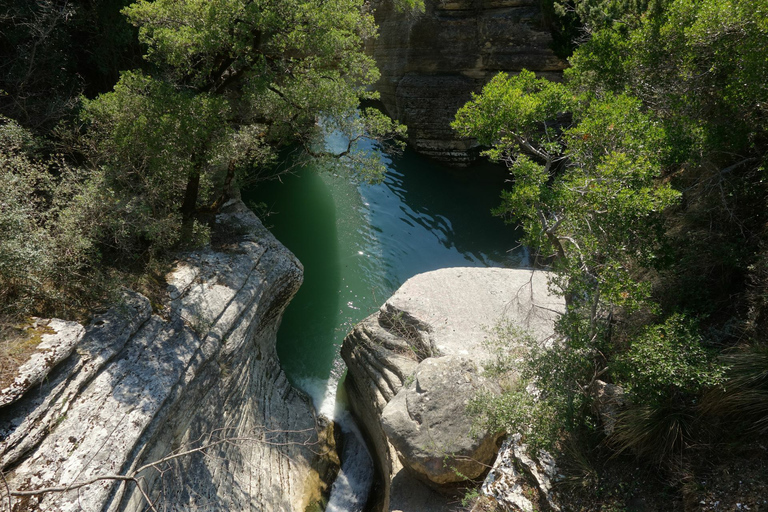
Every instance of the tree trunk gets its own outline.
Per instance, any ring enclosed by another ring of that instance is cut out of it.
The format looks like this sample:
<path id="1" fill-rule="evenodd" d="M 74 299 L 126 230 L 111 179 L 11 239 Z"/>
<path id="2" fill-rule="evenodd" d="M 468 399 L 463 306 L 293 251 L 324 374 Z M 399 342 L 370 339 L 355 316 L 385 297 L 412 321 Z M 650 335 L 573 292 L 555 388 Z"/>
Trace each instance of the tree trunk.
<path id="1" fill-rule="evenodd" d="M 200 169 L 194 169 L 189 175 L 186 188 L 184 200 L 181 210 L 184 222 L 190 221 L 196 212 L 196 204 L 199 191 L 200 177 Z"/>

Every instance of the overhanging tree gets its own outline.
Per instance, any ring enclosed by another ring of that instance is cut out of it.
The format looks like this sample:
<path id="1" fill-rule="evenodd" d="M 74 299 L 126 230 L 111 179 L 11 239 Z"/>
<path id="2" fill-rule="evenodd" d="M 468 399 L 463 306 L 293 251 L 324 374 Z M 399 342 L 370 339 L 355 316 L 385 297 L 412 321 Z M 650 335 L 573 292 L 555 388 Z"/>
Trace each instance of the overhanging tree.
<path id="1" fill-rule="evenodd" d="M 116 204 L 133 212 L 144 212 L 143 221 L 132 223 L 133 236 L 155 242 L 164 236 L 168 246 L 176 241 L 169 226 L 192 221 L 200 206 L 217 206 L 219 197 L 246 169 L 270 164 L 281 145 L 298 141 L 310 154 L 322 160 L 337 159 L 354 160 L 357 170 L 382 171 L 376 159 L 355 150 L 358 142 L 365 132 L 373 136 L 402 135 L 403 129 L 370 108 L 358 114 L 359 101 L 376 97 L 368 88 L 379 76 L 374 61 L 363 52 L 363 40 L 376 36 L 372 15 L 356 0 L 215 0 L 160 0 L 152 2 L 141 0 L 123 10 L 130 22 L 136 25 L 154 71 L 125 73 L 114 91 L 85 103 L 83 119 L 89 123 L 89 153 L 104 170 L 117 195 Z M 324 150 L 322 135 L 341 130 L 350 142 L 345 150 L 335 153 Z"/>
<path id="2" fill-rule="evenodd" d="M 563 417 L 572 427 L 576 411 L 587 403 L 593 381 L 607 373 L 612 352 L 610 328 L 615 312 L 630 313 L 649 306 L 649 285 L 636 280 L 632 269 L 652 263 L 660 243 L 662 211 L 677 200 L 680 194 L 659 179 L 665 149 L 663 130 L 643 109 L 639 101 L 628 96 L 608 93 L 598 95 L 576 94 L 565 85 L 535 78 L 532 72 L 523 71 L 517 76 L 499 75 L 457 113 L 453 127 L 463 136 L 474 137 L 491 148 L 486 154 L 507 163 L 512 177 L 512 189 L 502 193 L 502 204 L 495 212 L 523 226 L 526 244 L 537 249 L 556 273 L 552 283 L 566 300 L 566 312 L 557 326 L 564 339 L 563 350 L 556 353 L 562 363 L 542 362 L 549 379 L 562 377 L 555 390 L 540 382 L 568 411 Z"/>

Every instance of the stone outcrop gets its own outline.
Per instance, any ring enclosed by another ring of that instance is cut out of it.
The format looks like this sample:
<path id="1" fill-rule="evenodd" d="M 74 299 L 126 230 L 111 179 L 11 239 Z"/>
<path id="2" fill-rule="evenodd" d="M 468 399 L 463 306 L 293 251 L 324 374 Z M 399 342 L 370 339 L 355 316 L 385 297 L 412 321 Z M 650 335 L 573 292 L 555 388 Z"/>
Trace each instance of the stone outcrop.
<path id="1" fill-rule="evenodd" d="M 356 326 L 343 342 L 342 355 L 349 369 L 345 383 L 351 407 L 373 445 L 381 480 L 380 501 L 375 508 L 386 511 L 414 511 L 451 510 L 457 507 L 455 498 L 447 498 L 442 493 L 458 480 L 480 476 L 496 454 L 499 432 L 472 433 L 473 421 L 465 412 L 467 403 L 479 392 L 493 391 L 494 384 L 483 379 L 482 367 L 493 359 L 486 342 L 492 337 L 491 329 L 500 323 L 511 323 L 529 331 L 536 338 L 543 341 L 552 335 L 554 320 L 562 309 L 562 300 L 548 293 L 546 272 L 490 268 L 449 268 L 421 274 L 409 280 L 375 313 Z"/>
<path id="2" fill-rule="evenodd" d="M 466 408 L 470 400 L 478 395 L 494 391 L 496 386 L 482 376 L 473 361 L 457 356 L 429 357 L 417 366 L 412 382 L 401 389 L 382 411 L 382 427 L 387 438 L 399 455 L 403 465 L 413 473 L 427 481 L 442 485 L 476 478 L 485 472 L 487 462 L 493 459 L 497 449 L 496 442 L 500 433 L 483 431 L 471 436 L 472 419 L 466 415 Z"/>
<path id="3" fill-rule="evenodd" d="M 540 450 L 535 459 L 529 455 L 529 449 L 521 440 L 520 434 L 515 434 L 504 441 L 492 468 L 481 486 L 482 494 L 490 498 L 504 510 L 518 512 L 531 512 L 548 509 L 556 512 L 560 510 L 560 506 L 555 500 L 552 491 L 552 483 L 558 476 L 555 461 L 548 452 Z M 482 507 L 476 507 L 472 510 L 482 510 Z"/>
<path id="4" fill-rule="evenodd" d="M 291 387 L 280 367 L 275 350 L 275 335 L 285 307 L 302 282 L 302 266 L 239 201 L 232 201 L 217 218 L 216 247 L 186 255 L 168 277 L 168 303 L 155 313 L 147 297 L 127 291 L 121 304 L 96 318 L 84 329 L 71 326 L 73 342 L 60 351 L 46 376 L 4 402 L 0 412 L 0 466 L 11 489 L 32 491 L 52 486 L 65 487 L 106 475 L 131 475 L 147 464 L 151 465 L 136 474 L 137 482 L 106 479 L 72 490 L 15 498 L 14 510 L 100 511 L 147 510 L 145 492 L 160 510 L 296 511 L 319 499 L 323 483 L 334 476 L 335 454 L 328 450 L 334 438 L 328 426 L 317 423 L 310 400 Z M 62 326 L 52 322 L 49 330 L 63 332 Z"/>
<path id="5" fill-rule="evenodd" d="M 370 49 L 381 72 L 381 77 L 376 87 L 388 113 L 408 126 L 410 143 L 418 152 L 453 165 L 465 165 L 476 157 L 475 140 L 458 138 L 449 126 L 459 108 L 470 99 L 470 92 L 477 92 L 499 71 L 511 72 L 528 69 L 557 80 L 567 63 L 551 51 L 552 39 L 550 31 L 545 27 L 538 0 L 425 0 L 425 13 L 401 12 L 395 7 L 393 0 L 381 0 L 374 3 L 376 21 L 379 26 L 379 37 L 371 43 Z"/>
<path id="6" fill-rule="evenodd" d="M 39 341 L 29 359 L 20 366 L 16 376 L 12 383 L 0 391 L 0 408 L 17 400 L 33 387 L 39 384 L 47 377 L 51 370 L 71 354 L 74 348 L 82 339 L 84 332 L 83 326 L 75 322 L 69 322 L 58 319 L 45 320 L 35 319 L 33 325 L 28 329 L 31 342 L 36 342 L 35 338 L 39 336 Z"/>

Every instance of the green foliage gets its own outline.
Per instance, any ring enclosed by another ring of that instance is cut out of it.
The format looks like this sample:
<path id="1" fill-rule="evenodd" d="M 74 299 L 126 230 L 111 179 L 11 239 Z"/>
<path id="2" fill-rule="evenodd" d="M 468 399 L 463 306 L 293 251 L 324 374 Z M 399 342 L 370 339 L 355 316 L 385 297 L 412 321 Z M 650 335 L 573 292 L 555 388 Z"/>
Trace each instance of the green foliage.
<path id="1" fill-rule="evenodd" d="M 574 87 L 584 90 L 610 90 L 617 92 L 628 90 L 648 105 L 653 105 L 654 112 L 666 124 L 678 158 L 701 158 L 703 152 L 714 150 L 739 152 L 760 132 L 764 132 L 766 109 L 768 66 L 764 57 L 764 49 L 768 41 L 768 27 L 765 22 L 768 3 L 764 0 L 704 0 L 679 0 L 665 3 L 668 7 L 655 9 L 654 15 L 645 15 L 634 24 L 606 26 L 575 52 L 568 75 Z"/>
<path id="2" fill-rule="evenodd" d="M 558 3 L 559 13 L 578 16 L 590 38 L 574 53 L 564 84 L 550 84 L 525 71 L 515 78 L 500 74 L 458 112 L 453 127 L 460 133 L 490 147 L 486 154 L 507 164 L 514 181 L 496 212 L 523 228 L 526 243 L 539 251 L 540 261 L 556 272 L 551 283 L 564 297 L 568 308 L 556 327 L 563 340 L 555 351 L 529 354 L 530 374 L 546 401 L 564 425 L 588 424 L 592 384 L 599 378 L 623 386 L 633 401 L 619 420 L 613 445 L 660 461 L 685 445 L 695 422 L 695 404 L 703 391 L 724 385 L 727 368 L 717 361 L 717 350 L 737 330 L 727 326 L 713 328 L 714 314 L 726 316 L 713 299 L 732 301 L 749 270 L 758 278 L 763 267 L 752 264 L 765 223 L 764 163 L 768 68 L 764 49 L 768 47 L 767 2 L 734 0 L 673 0 L 655 1 L 579 0 Z M 496 404 L 513 417 L 536 413 L 513 411 L 510 405 Z M 759 293 L 753 293 L 755 309 L 765 302 Z M 673 312 L 691 310 L 690 318 Z"/>
<path id="3" fill-rule="evenodd" d="M 580 396 L 562 391 L 571 389 L 574 375 L 583 373 L 582 369 L 588 367 L 588 360 L 581 356 L 581 352 L 573 351 L 562 357 L 561 346 L 540 343 L 529 334 L 510 324 L 500 324 L 493 329 L 486 345 L 492 357 L 485 372 L 502 385 L 502 393 L 498 395 L 490 393 L 479 395 L 470 402 L 467 412 L 481 425 L 489 430 L 523 434 L 524 442 L 534 449 L 552 449 L 563 433 L 576 427 L 576 410 L 583 406 Z"/>
<path id="4" fill-rule="evenodd" d="M 83 102 L 82 120 L 86 122 L 85 152 L 92 164 L 104 170 L 104 183 L 111 199 L 112 223 L 106 227 L 111 248 L 120 254 L 161 253 L 189 240 L 193 234 L 202 235 L 204 230 L 193 228 L 197 211 L 216 208 L 234 186 L 254 180 L 276 160 L 279 147 L 299 142 L 320 166 L 342 165 L 359 173 L 375 176 L 382 174 L 380 159 L 359 151 L 358 144 L 365 135 L 386 141 L 404 136 L 405 129 L 371 108 L 357 114 L 360 98 L 375 98 L 367 87 L 379 77 L 374 62 L 363 51 L 363 39 L 375 35 L 374 17 L 354 1 L 277 0 L 255 3 L 242 0 L 202 1 L 139 1 L 122 10 L 130 22 L 138 28 L 139 39 L 147 48 L 146 58 L 157 70 L 152 74 L 136 71 L 124 72 L 113 91 Z M 346 149 L 328 151 L 321 141 L 330 133 L 340 133 L 347 141 Z"/>
<path id="5" fill-rule="evenodd" d="M 724 368 L 716 363 L 714 352 L 706 349 L 697 323 L 679 314 L 673 314 L 662 323 L 646 327 L 640 334 L 632 338 L 631 345 L 627 351 L 617 356 L 615 374 L 639 403 L 654 400 L 662 400 L 671 394 L 684 394 L 694 397 L 702 388 L 719 386 L 724 380 Z"/>
<path id="6" fill-rule="evenodd" d="M 703 403 L 703 410 L 708 413 L 726 417 L 731 421 L 735 418 L 739 418 L 736 428 L 746 428 L 750 432 L 758 432 L 764 435 L 768 430 L 768 347 L 764 344 L 755 344 L 754 346 L 741 348 L 722 355 L 720 361 L 725 368 L 724 382 L 721 386 L 712 389 L 705 395 Z"/>
<path id="7" fill-rule="evenodd" d="M 229 107 L 223 99 L 205 94 L 192 94 L 177 90 L 165 82 L 153 79 L 139 72 L 126 72 L 111 93 L 101 95 L 97 100 L 84 100 L 82 119 L 88 123 L 89 129 L 85 143 L 93 163 L 104 169 L 104 186 L 114 212 L 111 218 L 113 225 L 108 226 L 112 247 L 120 253 L 128 254 L 140 252 L 145 242 L 156 251 L 168 250 L 180 240 L 182 217 L 179 207 L 184 197 L 188 177 L 200 171 L 200 198 L 207 201 L 213 193 L 213 178 L 209 172 L 214 152 L 227 142 L 229 128 L 225 121 Z"/>
<path id="8" fill-rule="evenodd" d="M 643 109 L 639 101 L 626 95 L 576 96 L 560 84 L 549 84 L 525 72 L 513 78 L 500 75 L 458 113 L 453 126 L 463 135 L 477 137 L 481 142 L 492 145 L 489 156 L 507 161 L 514 180 L 513 190 L 503 192 L 501 206 L 496 212 L 523 226 L 528 244 L 556 257 L 555 267 L 565 278 L 557 281 L 571 308 L 583 305 L 592 308 L 589 338 L 595 335 L 595 320 L 613 306 L 638 307 L 647 293 L 631 279 L 628 271 L 629 265 L 651 260 L 659 244 L 661 212 L 680 197 L 669 185 L 657 181 L 664 150 L 664 132 Z M 572 111 L 571 126 L 556 125 L 551 121 L 567 107 Z"/>
<path id="9" fill-rule="evenodd" d="M 669 0 L 566 0 L 554 3 L 555 10 L 561 17 L 570 12 L 574 13 L 583 25 L 586 31 L 592 33 L 604 28 L 608 28 L 620 23 L 625 24 L 632 24 L 637 22 L 643 15 L 657 11 Z"/>
<path id="10" fill-rule="evenodd" d="M 60 156 L 46 157 L 40 156 L 37 141 L 15 122 L 6 118 L 0 118 L 0 300 L 5 314 L 24 314 L 43 310 L 62 311 L 66 308 L 77 308 L 82 297 L 90 292 L 97 293 L 93 281 L 85 277 L 99 256 L 93 241 L 93 228 L 90 208 L 95 202 L 92 183 L 79 170 L 67 165 Z"/>
<path id="11" fill-rule="evenodd" d="M 15 303 L 17 311 L 44 310 L 43 303 L 67 289 L 85 287 L 101 273 L 94 267 L 103 255 L 110 265 L 134 270 L 157 263 L 157 257 L 179 247 L 206 244 L 211 232 L 201 213 L 215 211 L 235 188 L 267 174 L 282 147 L 297 143 L 321 165 L 335 164 L 366 176 L 379 176 L 383 165 L 378 157 L 358 150 L 364 135 L 397 147 L 405 129 L 371 108 L 358 114 L 359 101 L 377 97 L 368 87 L 379 77 L 373 60 L 363 52 L 364 40 L 376 36 L 370 9 L 356 0 L 279 0 L 155 1 L 99 0 L 92 2 L 11 1 L 0 19 L 0 113 L 8 113 L 49 138 L 41 145 L 16 123 L 2 119 L 2 216 L 0 220 L 2 303 Z M 347 147 L 332 152 L 320 142 L 330 133 L 341 133 Z M 139 42 L 147 53 L 140 63 Z M 61 156 L 54 151 L 66 151 L 69 163 Z"/>
<path id="12" fill-rule="evenodd" d="M 618 453 L 630 451 L 639 457 L 658 463 L 669 462 L 672 457 L 678 458 L 683 449 L 693 438 L 692 432 L 695 419 L 692 408 L 677 400 L 671 398 L 662 402 L 644 402 L 633 404 L 622 410 L 617 419 L 615 431 L 611 439 L 612 444 Z"/>

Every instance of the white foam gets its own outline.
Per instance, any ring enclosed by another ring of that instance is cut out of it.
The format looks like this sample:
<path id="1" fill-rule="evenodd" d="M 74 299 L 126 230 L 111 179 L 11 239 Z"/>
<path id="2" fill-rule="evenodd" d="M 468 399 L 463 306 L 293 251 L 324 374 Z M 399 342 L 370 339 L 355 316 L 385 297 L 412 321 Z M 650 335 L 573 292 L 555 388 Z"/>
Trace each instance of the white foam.
<path id="1" fill-rule="evenodd" d="M 304 379 L 299 382 L 300 387 L 310 395 L 319 414 L 333 421 L 340 426 L 344 435 L 343 450 L 341 456 L 342 466 L 337 477 L 332 486 L 329 501 L 325 512 L 361 512 L 367 500 L 369 494 L 373 476 L 373 463 L 362 436 L 349 412 L 336 398 L 339 381 L 338 377 L 333 375 L 326 381 L 319 379 Z"/>

